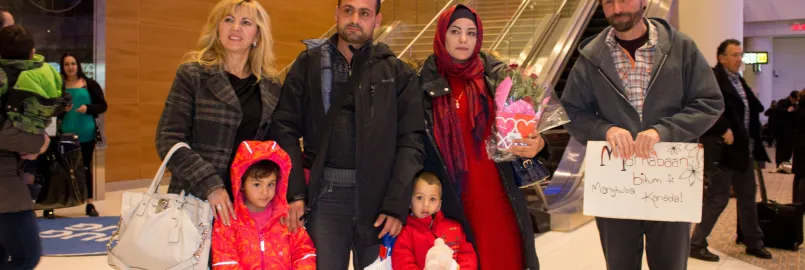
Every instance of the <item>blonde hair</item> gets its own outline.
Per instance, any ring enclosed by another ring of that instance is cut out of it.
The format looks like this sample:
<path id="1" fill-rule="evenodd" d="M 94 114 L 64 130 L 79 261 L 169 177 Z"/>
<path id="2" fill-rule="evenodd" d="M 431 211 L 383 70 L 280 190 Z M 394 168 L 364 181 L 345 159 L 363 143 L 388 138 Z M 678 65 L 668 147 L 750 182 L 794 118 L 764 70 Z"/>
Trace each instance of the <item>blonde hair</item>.
<path id="1" fill-rule="evenodd" d="M 216 66 L 220 69 L 224 69 L 223 64 L 225 60 L 225 49 L 219 39 L 218 26 L 222 19 L 226 16 L 234 13 L 236 8 L 243 7 L 250 17 L 254 18 L 258 31 L 258 40 L 256 46 L 250 49 L 248 59 L 246 63 L 247 69 L 258 78 L 258 82 L 263 77 L 275 80 L 278 78 L 278 73 L 275 67 L 275 56 L 273 50 L 273 37 L 271 33 L 270 17 L 262 6 L 256 0 L 222 0 L 212 10 L 203 29 L 197 45 L 197 50 L 189 53 L 185 56 L 184 63 L 196 62 L 204 66 L 211 67 Z"/>

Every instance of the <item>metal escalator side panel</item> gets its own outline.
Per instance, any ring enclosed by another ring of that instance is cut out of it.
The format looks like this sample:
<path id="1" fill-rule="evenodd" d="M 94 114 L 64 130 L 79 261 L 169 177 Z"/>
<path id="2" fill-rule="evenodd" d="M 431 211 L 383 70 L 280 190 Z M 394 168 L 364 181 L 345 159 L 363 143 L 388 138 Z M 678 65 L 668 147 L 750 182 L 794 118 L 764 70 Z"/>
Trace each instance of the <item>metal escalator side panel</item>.
<path id="1" fill-rule="evenodd" d="M 554 173 L 550 183 L 545 190 L 546 197 L 548 197 L 548 202 L 549 210 L 554 209 L 563 204 L 576 193 L 578 187 L 583 186 L 584 165 L 584 161 L 586 146 L 582 144 L 575 139 L 571 137 L 557 169 Z"/>

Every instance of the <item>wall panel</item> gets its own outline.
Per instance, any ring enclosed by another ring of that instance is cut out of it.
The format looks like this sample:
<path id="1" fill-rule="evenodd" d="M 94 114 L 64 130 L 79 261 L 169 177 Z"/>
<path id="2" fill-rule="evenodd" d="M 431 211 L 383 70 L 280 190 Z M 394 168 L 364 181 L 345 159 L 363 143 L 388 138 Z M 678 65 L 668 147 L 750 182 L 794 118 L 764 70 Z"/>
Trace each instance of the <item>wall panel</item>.
<path id="1" fill-rule="evenodd" d="M 106 131 L 108 142 L 106 168 L 108 182 L 151 178 L 159 164 L 154 142 L 155 130 L 177 68 L 183 56 L 194 48 L 206 19 L 217 0 L 116 0 L 107 2 L 106 25 L 107 66 L 106 89 L 109 108 L 106 114 Z M 304 47 L 299 40 L 317 37 L 334 24 L 335 0 L 313 0 L 277 1 L 261 0 L 272 18 L 273 32 L 275 40 L 278 69 L 293 60 Z"/>

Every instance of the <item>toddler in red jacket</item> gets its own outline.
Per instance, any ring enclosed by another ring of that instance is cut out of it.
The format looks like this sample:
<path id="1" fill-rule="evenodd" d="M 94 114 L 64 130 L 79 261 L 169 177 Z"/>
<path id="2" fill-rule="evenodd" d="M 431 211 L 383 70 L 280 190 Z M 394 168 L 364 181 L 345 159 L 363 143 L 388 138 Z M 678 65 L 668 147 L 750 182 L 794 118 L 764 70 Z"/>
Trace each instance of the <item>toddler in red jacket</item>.
<path id="1" fill-rule="evenodd" d="M 311 269 L 316 269 L 316 252 L 311 239 L 304 228 L 291 233 L 285 225 L 280 224 L 280 218 L 288 214 L 289 208 L 286 197 L 287 187 L 291 164 L 288 154 L 272 141 L 264 142 L 248 141 L 241 144 L 232 163 L 231 174 L 234 207 L 236 219 L 231 219 L 231 226 L 226 226 L 218 220 L 215 221 L 212 241 L 212 261 L 214 270 L 233 269 Z"/>
<path id="2" fill-rule="evenodd" d="M 423 172 L 415 178 L 414 189 L 411 201 L 411 213 L 407 220 L 407 223 L 399 235 L 392 249 L 392 267 L 396 270 L 420 270 L 425 268 L 427 252 L 434 246 L 434 242 L 439 236 L 453 251 L 453 258 L 458 264 L 461 270 L 477 269 L 477 257 L 472 244 L 467 241 L 461 225 L 456 221 L 446 218 L 440 210 L 441 205 L 442 189 L 441 182 L 437 176 L 428 172 Z"/>

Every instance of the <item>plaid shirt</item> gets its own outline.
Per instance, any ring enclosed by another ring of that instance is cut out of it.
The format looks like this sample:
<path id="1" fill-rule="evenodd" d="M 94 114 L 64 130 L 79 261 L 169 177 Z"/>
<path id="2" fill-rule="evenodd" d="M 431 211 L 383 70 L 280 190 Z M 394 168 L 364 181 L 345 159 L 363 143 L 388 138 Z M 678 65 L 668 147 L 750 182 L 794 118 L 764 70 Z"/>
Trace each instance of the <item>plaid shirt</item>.
<path id="1" fill-rule="evenodd" d="M 635 55 L 636 59 L 632 59 L 629 53 L 623 48 L 619 44 L 615 38 L 615 30 L 611 29 L 606 38 L 606 43 L 610 50 L 617 71 L 622 81 L 627 97 L 632 105 L 638 112 L 642 121 L 642 111 L 647 89 L 649 85 L 651 77 L 652 69 L 655 59 L 655 53 L 658 36 L 656 26 L 649 22 L 648 24 L 649 38 L 648 42 L 636 50 Z"/>
<path id="2" fill-rule="evenodd" d="M 750 128 L 750 110 L 748 98 L 742 83 L 740 79 L 740 75 L 731 72 L 725 69 L 726 72 L 731 83 L 737 91 L 744 105 L 744 122 L 747 132 Z M 753 150 L 753 143 L 750 135 L 750 144 L 749 142 L 750 156 Z"/>

